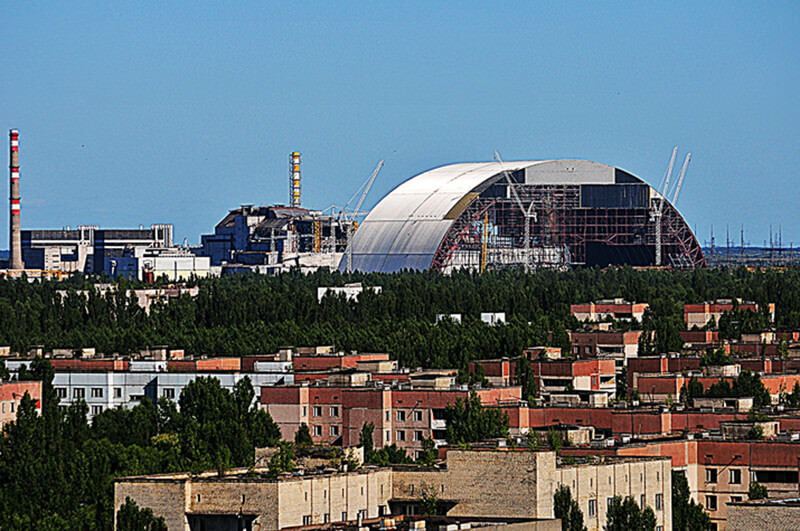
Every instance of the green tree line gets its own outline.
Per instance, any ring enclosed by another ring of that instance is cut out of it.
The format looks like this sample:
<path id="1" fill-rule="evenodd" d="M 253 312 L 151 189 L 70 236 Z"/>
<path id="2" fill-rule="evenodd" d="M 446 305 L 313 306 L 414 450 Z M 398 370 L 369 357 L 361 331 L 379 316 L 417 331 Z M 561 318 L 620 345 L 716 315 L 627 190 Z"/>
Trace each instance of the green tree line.
<path id="1" fill-rule="evenodd" d="M 678 331 L 683 328 L 682 303 L 736 296 L 759 303 L 776 302 L 777 328 L 800 328 L 800 267 L 783 271 L 701 270 L 688 272 L 638 271 L 631 268 L 587 269 L 564 271 L 539 271 L 529 274 L 513 269 L 483 273 L 456 272 L 449 276 L 430 271 L 389 274 L 345 274 L 323 271 L 308 275 L 292 272 L 276 276 L 243 275 L 197 281 L 201 292 L 194 298 L 186 295 L 153 305 L 148 315 L 125 290 L 134 286 L 121 279 L 117 293 L 103 297 L 96 292 L 90 279 L 77 276 L 65 282 L 34 282 L 0 279 L 0 344 L 24 353 L 31 345 L 43 345 L 46 349 L 94 347 L 100 352 L 127 354 L 156 344 L 185 349 L 187 354 L 238 355 L 273 353 L 281 346 L 332 344 L 341 349 L 390 353 L 405 366 L 464 368 L 471 359 L 516 355 L 525 347 L 535 345 L 570 346 L 566 330 L 579 326 L 569 313 L 569 304 L 614 297 L 651 303 L 643 327 L 656 332 L 654 343 L 643 345 L 644 351 L 661 352 L 681 346 Z M 317 287 L 342 285 L 354 281 L 383 288 L 380 294 L 364 292 L 356 302 L 342 296 L 327 296 L 318 303 Z M 763 316 L 753 316 L 732 326 L 725 318 L 726 335 L 734 336 L 763 325 Z M 507 325 L 490 326 L 479 321 L 483 311 L 506 312 Z M 434 321 L 437 314 L 461 313 L 463 324 Z"/>

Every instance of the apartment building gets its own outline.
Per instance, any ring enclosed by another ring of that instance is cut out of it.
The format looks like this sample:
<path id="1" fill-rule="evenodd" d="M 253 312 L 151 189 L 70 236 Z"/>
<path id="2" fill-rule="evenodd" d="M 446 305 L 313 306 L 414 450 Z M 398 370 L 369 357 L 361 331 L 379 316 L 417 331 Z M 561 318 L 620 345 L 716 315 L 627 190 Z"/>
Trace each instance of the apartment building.
<path id="1" fill-rule="evenodd" d="M 620 369 L 627 364 L 630 359 L 638 356 L 639 341 L 642 331 L 585 330 L 579 331 L 570 331 L 569 335 L 572 346 L 572 353 L 574 357 L 583 358 L 609 358 L 614 359 Z"/>
<path id="2" fill-rule="evenodd" d="M 89 419 L 107 409 L 118 407 L 132 408 L 145 399 L 155 402 L 163 397 L 177 402 L 184 387 L 199 377 L 212 376 L 218 379 L 223 387 L 231 391 L 237 382 L 248 376 L 257 394 L 261 387 L 294 383 L 290 361 L 266 360 L 248 360 L 249 371 L 241 371 L 241 358 L 219 358 L 215 359 L 181 360 L 65 359 L 51 359 L 55 372 L 53 385 L 59 399 L 59 406 L 66 407 L 80 400 L 84 401 L 88 407 Z M 22 365 L 30 365 L 31 359 L 19 360 L 6 360 L 6 366 L 14 375 Z"/>
<path id="3" fill-rule="evenodd" d="M 695 327 L 699 328 L 703 328 L 710 322 L 718 323 L 720 318 L 724 313 L 738 310 L 756 312 L 760 311 L 758 304 L 751 301 L 744 301 L 740 299 L 719 299 L 715 301 L 684 305 L 684 320 L 688 331 Z M 771 322 L 775 320 L 775 303 L 768 303 L 767 311 Z"/>
<path id="4" fill-rule="evenodd" d="M 210 530 L 269 531 L 349 521 L 354 523 L 362 519 L 375 518 L 388 514 L 389 501 L 392 496 L 392 470 L 371 467 L 352 472 L 331 472 L 309 475 L 287 475 L 274 479 L 267 477 L 263 469 L 252 470 L 242 469 L 233 470 L 220 477 L 216 471 L 197 475 L 185 473 L 119 478 L 114 481 L 115 514 L 129 496 L 138 506 L 151 508 L 155 515 L 163 517 L 168 529 L 192 531 Z"/>
<path id="5" fill-rule="evenodd" d="M 22 382 L 6 382 L 0 383 L 0 431 L 8 423 L 16 420 L 20 402 L 26 393 L 35 401 L 36 405 L 37 413 L 41 414 L 42 383 L 37 381 L 26 381 Z"/>
<path id="6" fill-rule="evenodd" d="M 649 307 L 649 303 L 642 303 L 628 302 L 621 298 L 607 299 L 585 304 L 575 304 L 570 306 L 571 313 L 578 321 L 585 322 L 595 322 L 604 320 L 609 318 L 616 319 L 641 321 L 645 312 Z"/>
<path id="7" fill-rule="evenodd" d="M 611 457 L 602 459 L 582 458 L 571 464 L 560 462 L 552 451 L 518 451 L 496 449 L 448 449 L 446 453 L 447 469 L 394 469 L 393 474 L 393 498 L 391 502 L 394 513 L 412 510 L 422 493 L 433 492 L 449 506 L 447 516 L 519 517 L 553 518 L 553 495 L 559 485 L 569 486 L 584 515 L 584 523 L 589 530 L 603 530 L 609 500 L 615 496 L 630 497 L 653 508 L 660 531 L 671 529 L 672 518 L 670 461 L 668 457 L 625 458 Z"/>
<path id="8" fill-rule="evenodd" d="M 705 439 L 684 439 L 669 441 L 656 441 L 621 447 L 616 451 L 616 455 L 658 455 L 671 457 L 673 468 L 686 472 L 692 498 L 702 505 L 720 531 L 727 529 L 728 504 L 746 501 L 750 485 L 754 480 L 767 487 L 770 497 L 778 498 L 796 496 L 798 491 L 798 461 L 800 457 L 800 441 L 762 441 L 728 440 L 716 437 Z"/>
<path id="9" fill-rule="evenodd" d="M 432 437 L 438 445 L 443 444 L 446 425 L 444 410 L 447 404 L 468 398 L 468 389 L 448 385 L 446 389 L 427 388 L 419 381 L 413 381 L 409 385 L 395 388 L 379 385 L 358 387 L 327 385 L 292 385 L 277 387 L 262 387 L 260 398 L 262 406 L 279 426 L 284 439 L 292 440 L 301 423 L 308 424 L 314 443 L 340 444 L 345 447 L 358 445 L 363 425 L 370 422 L 374 425 L 373 439 L 376 448 L 396 444 L 414 457 L 421 451 L 423 439 Z M 484 405 L 500 405 L 519 402 L 521 395 L 520 387 L 480 389 L 475 391 Z"/>

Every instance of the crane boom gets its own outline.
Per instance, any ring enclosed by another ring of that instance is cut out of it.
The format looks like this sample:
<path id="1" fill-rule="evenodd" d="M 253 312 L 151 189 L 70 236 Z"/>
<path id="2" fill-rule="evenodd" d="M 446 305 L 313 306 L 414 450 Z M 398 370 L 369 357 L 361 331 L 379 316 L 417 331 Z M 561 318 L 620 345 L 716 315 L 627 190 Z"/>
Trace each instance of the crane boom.
<path id="1" fill-rule="evenodd" d="M 673 171 L 675 159 L 677 154 L 678 146 L 675 146 L 672 153 L 670 160 L 666 177 L 666 181 L 662 193 L 662 198 L 659 205 L 659 212 L 663 212 L 663 205 L 668 193 L 670 180 L 672 171 Z"/>
<path id="2" fill-rule="evenodd" d="M 672 201 L 673 206 L 676 204 L 681 187 L 691 157 L 691 153 L 687 153 L 680 174 Z"/>
<path id="3" fill-rule="evenodd" d="M 373 171 L 369 178 L 362 194 L 354 210 L 354 213 L 358 213 L 374 181 L 384 164 L 384 160 L 381 160 L 377 165 Z"/>
<path id="4" fill-rule="evenodd" d="M 352 211 L 350 222 L 347 226 L 346 237 L 347 237 L 346 246 L 346 269 L 347 273 L 352 273 L 352 237 L 355 230 L 356 217 L 359 213 L 362 205 L 373 183 L 384 164 L 384 160 L 380 160 L 365 184 L 363 192 L 353 212 Z M 344 213 L 344 208 L 341 212 Z"/>

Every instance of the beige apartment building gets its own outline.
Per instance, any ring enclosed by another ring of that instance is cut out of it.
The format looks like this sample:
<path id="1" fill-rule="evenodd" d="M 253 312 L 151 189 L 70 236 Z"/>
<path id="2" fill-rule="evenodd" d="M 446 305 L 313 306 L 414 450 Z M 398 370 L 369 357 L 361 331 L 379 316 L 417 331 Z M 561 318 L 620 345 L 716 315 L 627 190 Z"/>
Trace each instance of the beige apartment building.
<path id="1" fill-rule="evenodd" d="M 193 477 L 186 473 L 123 478 L 114 481 L 115 511 L 130 497 L 141 507 L 149 507 L 156 515 L 164 518 L 169 530 L 196 531 L 255 529 L 266 531 L 333 522 L 356 521 L 360 518 L 376 518 L 388 513 L 388 502 L 392 494 L 392 471 L 388 469 L 367 468 L 354 472 L 282 477 L 278 479 L 268 479 L 260 474 L 241 469 L 221 477 L 215 472 Z"/>
<path id="2" fill-rule="evenodd" d="M 615 496 L 629 497 L 654 509 L 659 531 L 671 530 L 671 488 L 670 459 L 666 457 L 584 458 L 573 464 L 561 464 L 553 451 L 534 451 L 494 448 L 490 449 L 447 450 L 446 467 L 434 468 L 396 467 L 392 469 L 369 467 L 352 472 L 337 472 L 288 476 L 271 479 L 253 471 L 239 470 L 220 478 L 215 472 L 193 477 L 186 474 L 171 474 L 142 477 L 120 478 L 115 481 L 115 506 L 117 510 L 129 496 L 141 507 L 150 507 L 156 515 L 164 517 L 169 528 L 187 531 L 240 529 L 270 531 L 293 527 L 376 518 L 390 514 L 418 514 L 421 501 L 434 496 L 441 512 L 451 517 L 516 518 L 554 520 L 553 495 L 559 485 L 567 485 L 580 505 L 588 530 L 601 530 L 605 524 L 608 501 Z"/>

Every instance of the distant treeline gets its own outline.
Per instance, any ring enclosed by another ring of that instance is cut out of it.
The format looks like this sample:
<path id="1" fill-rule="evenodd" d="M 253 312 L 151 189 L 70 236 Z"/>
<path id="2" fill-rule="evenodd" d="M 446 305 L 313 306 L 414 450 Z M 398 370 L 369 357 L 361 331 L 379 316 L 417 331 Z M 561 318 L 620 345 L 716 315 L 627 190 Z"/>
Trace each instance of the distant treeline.
<path id="1" fill-rule="evenodd" d="M 390 353 L 406 367 L 464 367 L 470 359 L 517 355 L 524 347 L 537 345 L 570 346 L 566 330 L 579 326 L 569 313 L 569 304 L 614 297 L 651 304 L 645 325 L 659 334 L 656 351 L 680 347 L 677 332 L 683 327 L 682 304 L 735 296 L 763 304 L 776 302 L 777 328 L 800 328 L 800 268 L 752 272 L 744 269 L 678 272 L 616 268 L 604 270 L 539 271 L 529 274 L 519 270 L 492 271 L 482 274 L 459 272 L 446 276 L 433 272 L 406 272 L 391 274 L 288 273 L 278 276 L 241 275 L 197 281 L 201 292 L 195 299 L 186 295 L 152 307 L 149 315 L 137 306 L 133 297 L 124 295 L 130 284 L 121 280 L 118 292 L 103 298 L 92 291 L 91 280 L 77 277 L 61 283 L 0 280 L 0 345 L 10 345 L 14 351 L 25 352 L 32 345 L 43 345 L 45 349 L 95 347 L 98 352 L 128 354 L 157 344 L 184 349 L 187 354 L 234 355 L 274 353 L 279 347 L 330 344 L 340 349 Z M 382 286 L 381 294 L 363 293 L 357 302 L 330 295 L 317 303 L 318 286 L 340 286 L 349 282 L 361 282 L 366 286 Z M 507 326 L 488 326 L 479 321 L 480 312 L 506 312 Z M 436 313 L 462 313 L 463 324 L 435 323 Z M 88 298 L 73 291 L 90 289 Z M 65 288 L 70 292 L 63 298 L 56 293 Z"/>

